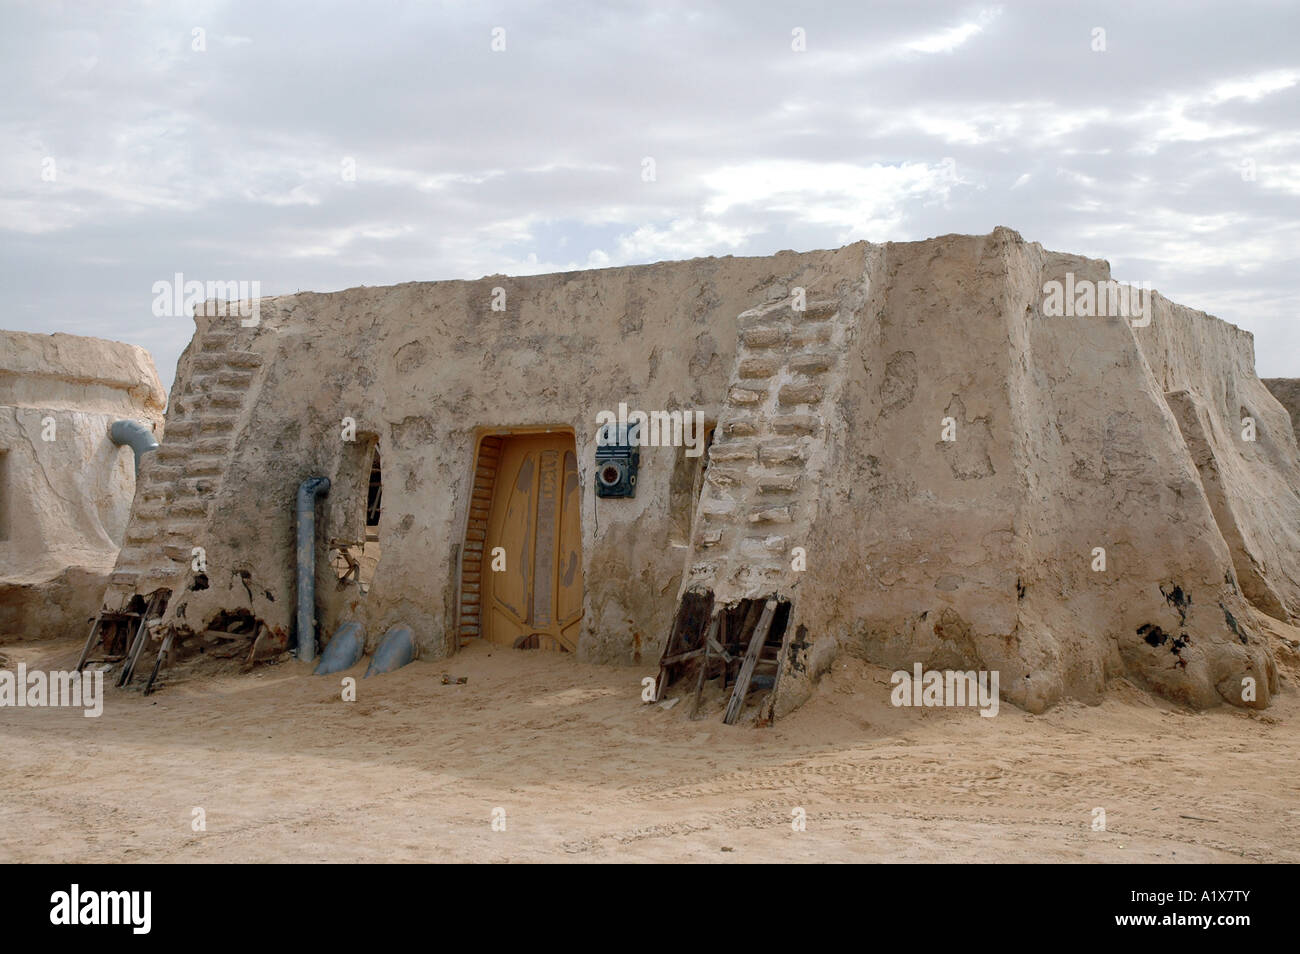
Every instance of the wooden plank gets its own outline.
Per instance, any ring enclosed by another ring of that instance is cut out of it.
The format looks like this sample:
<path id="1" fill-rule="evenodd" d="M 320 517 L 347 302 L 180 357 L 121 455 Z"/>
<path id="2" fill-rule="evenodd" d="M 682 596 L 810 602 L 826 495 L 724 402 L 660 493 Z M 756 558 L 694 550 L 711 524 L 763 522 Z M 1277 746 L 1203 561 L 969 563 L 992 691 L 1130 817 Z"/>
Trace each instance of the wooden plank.
<path id="1" fill-rule="evenodd" d="M 710 640 L 706 643 L 711 652 L 721 657 L 723 661 L 723 670 L 725 675 L 726 667 L 731 661 L 730 655 L 725 648 L 727 636 L 727 624 L 728 613 L 724 607 L 719 623 L 719 627 L 716 640 Z"/>
<path id="2" fill-rule="evenodd" d="M 744 659 L 730 700 L 723 718 L 724 724 L 733 725 L 739 716 L 743 706 L 760 652 L 766 640 L 777 606 L 776 599 L 768 599 L 765 604 L 757 624 L 750 638 Z"/>
<path id="3" fill-rule="evenodd" d="M 661 702 L 663 692 L 667 686 L 667 677 L 670 664 L 663 662 L 672 655 L 676 647 L 678 635 L 682 627 L 684 614 L 680 602 L 675 612 L 669 635 L 662 653 L 652 702 Z"/>
<path id="4" fill-rule="evenodd" d="M 704 640 L 703 655 L 699 668 L 690 717 L 694 719 L 698 711 L 701 701 L 703 684 L 706 677 L 710 659 L 710 647 L 716 643 L 715 636 L 719 629 L 720 620 L 725 614 L 724 608 L 715 606 L 712 614 L 712 618 Z"/>
<path id="5" fill-rule="evenodd" d="M 147 640 L 146 632 L 142 629 L 136 633 L 135 639 L 129 646 L 122 669 L 116 684 L 120 689 L 129 683 Z"/>
<path id="6" fill-rule="evenodd" d="M 769 724 L 775 723 L 775 715 L 776 693 L 784 673 L 789 652 L 792 634 L 795 629 L 788 621 L 782 637 L 781 649 L 777 658 L 777 669 L 773 682 L 772 693 L 770 697 L 771 703 L 769 707 Z"/>
<path id="7" fill-rule="evenodd" d="M 87 661 L 100 629 L 103 614 L 98 614 L 93 623 L 88 637 L 76 667 L 76 672 L 81 672 Z"/>
<path id="8" fill-rule="evenodd" d="M 165 658 L 170 649 L 173 638 L 173 631 L 169 630 L 160 649 L 152 671 L 145 685 L 143 694 L 147 696 L 152 692 L 158 675 Z"/>
<path id="9" fill-rule="evenodd" d="M 155 591 L 149 598 L 148 603 L 140 617 L 139 626 L 136 633 L 135 639 L 130 645 L 123 668 L 116 685 L 121 688 L 129 684 L 145 644 L 148 640 L 147 625 L 150 616 L 155 612 L 160 600 L 160 591 Z"/>
<path id="10" fill-rule="evenodd" d="M 264 624 L 258 626 L 256 637 L 252 643 L 250 652 L 246 660 L 241 666 L 241 672 L 248 672 L 253 669 L 258 651 L 263 644 L 265 635 L 269 632 L 269 628 Z"/>
<path id="11" fill-rule="evenodd" d="M 709 618 L 705 613 L 711 613 L 714 601 L 712 593 L 707 593 L 707 601 L 701 593 L 689 593 L 684 596 L 675 613 L 669 637 L 662 652 L 658 676 L 652 701 L 660 701 L 672 675 L 672 667 L 678 664 L 673 658 L 679 654 L 679 648 L 687 643 L 688 634 L 693 637 L 702 635 L 707 627 Z"/>
<path id="12" fill-rule="evenodd" d="M 246 640 L 254 637 L 255 633 L 236 633 L 222 630 L 210 629 L 206 629 L 202 635 L 211 636 L 220 640 Z"/>
<path id="13" fill-rule="evenodd" d="M 727 651 L 722 676 L 721 688 L 725 691 L 734 674 L 731 666 L 741 658 L 741 653 L 733 657 L 729 651 L 732 647 L 740 647 L 743 651 L 747 635 L 752 633 L 761 614 L 762 604 L 756 600 L 752 600 L 741 618 L 739 628 L 735 635 L 735 640 L 721 643 Z"/>
<path id="14" fill-rule="evenodd" d="M 706 652 L 704 648 L 700 648 L 680 653 L 675 654 L 669 657 L 663 657 L 660 662 L 661 667 L 666 666 L 679 664 L 702 655 Z"/>
<path id="15" fill-rule="evenodd" d="M 752 632 L 756 626 L 761 614 L 763 606 L 758 600 L 752 600 L 747 613 L 736 636 L 736 644 L 743 646 L 746 636 Z"/>

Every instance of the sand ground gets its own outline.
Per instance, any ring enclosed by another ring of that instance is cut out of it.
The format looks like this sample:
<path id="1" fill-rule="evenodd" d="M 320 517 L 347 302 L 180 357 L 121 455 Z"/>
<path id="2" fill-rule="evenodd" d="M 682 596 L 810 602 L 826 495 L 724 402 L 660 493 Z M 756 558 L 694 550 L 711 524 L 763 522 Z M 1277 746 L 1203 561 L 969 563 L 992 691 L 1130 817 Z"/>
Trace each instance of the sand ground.
<path id="1" fill-rule="evenodd" d="M 996 718 L 981 718 L 976 710 L 896 709 L 888 703 L 888 672 L 842 657 L 811 703 L 770 728 L 721 725 L 722 694 L 714 687 L 697 722 L 684 709 L 641 704 L 641 680 L 654 669 L 583 665 L 562 655 L 473 646 L 450 660 L 418 661 L 400 672 L 358 681 L 358 701 L 342 701 L 339 677 L 312 677 L 295 661 L 266 665 L 246 675 L 177 669 L 153 696 L 107 689 L 104 715 L 90 720 L 74 709 L 0 709 L 0 861 L 120 862 L 399 861 L 981 861 L 1300 862 L 1300 659 L 1289 643 L 1300 631 L 1272 623 L 1284 670 L 1284 692 L 1266 712 L 1181 710 L 1119 681 L 1099 707 L 1068 703 L 1036 717 L 1004 704 Z M 80 646 L 70 642 L 0 646 L 8 666 L 66 667 Z M 1106 831 L 1092 830 L 1095 808 L 1105 809 Z M 806 812 L 806 831 L 792 830 L 793 811 Z M 505 831 L 492 830 L 496 808 L 505 809 Z M 193 831 L 195 808 L 203 809 L 206 831 Z M 443 685 L 443 672 L 468 682 Z"/>

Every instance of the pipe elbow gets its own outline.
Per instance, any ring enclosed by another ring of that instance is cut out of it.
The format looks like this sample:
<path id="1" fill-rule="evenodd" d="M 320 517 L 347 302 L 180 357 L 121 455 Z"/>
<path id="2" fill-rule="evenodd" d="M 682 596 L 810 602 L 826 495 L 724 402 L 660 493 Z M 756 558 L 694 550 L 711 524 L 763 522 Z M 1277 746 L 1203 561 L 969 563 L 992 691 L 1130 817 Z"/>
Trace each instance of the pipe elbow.
<path id="1" fill-rule="evenodd" d="M 297 512 L 302 513 L 313 511 L 317 497 L 328 494 L 331 484 L 329 477 L 317 476 L 308 478 L 300 484 L 297 494 Z"/>
<path id="2" fill-rule="evenodd" d="M 157 450 L 160 445 L 150 426 L 144 422 L 133 419 L 120 419 L 113 422 L 110 428 L 110 438 L 116 446 L 131 446 L 134 455 L 135 471 L 138 476 L 141 458 L 145 454 Z"/>

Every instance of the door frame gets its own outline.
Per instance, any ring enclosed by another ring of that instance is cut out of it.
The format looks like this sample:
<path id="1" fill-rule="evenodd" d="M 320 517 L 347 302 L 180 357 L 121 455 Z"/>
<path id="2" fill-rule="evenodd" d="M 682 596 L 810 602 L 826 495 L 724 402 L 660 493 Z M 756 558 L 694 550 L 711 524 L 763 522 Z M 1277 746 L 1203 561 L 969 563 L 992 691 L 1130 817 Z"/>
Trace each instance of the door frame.
<path id="1" fill-rule="evenodd" d="M 463 506 L 456 564 L 454 604 L 453 610 L 455 622 L 450 649 L 454 654 L 471 639 L 484 639 L 482 598 L 484 594 L 483 573 L 487 572 L 485 561 L 480 563 L 479 622 L 476 631 L 468 635 L 463 632 L 464 621 L 464 564 L 471 527 L 474 482 L 484 439 L 492 437 L 507 439 L 511 437 L 554 434 L 572 437 L 578 462 L 580 494 L 586 494 L 581 479 L 583 473 L 581 450 L 578 445 L 576 429 L 572 425 L 558 424 L 554 425 L 529 425 L 508 427 L 478 426 L 474 431 L 466 484 L 467 489 Z M 583 600 L 585 616 L 585 557 L 580 553 L 583 575 Z M 494 482 L 491 499 L 495 500 L 496 487 Z M 580 524 L 580 542 L 583 537 Z"/>

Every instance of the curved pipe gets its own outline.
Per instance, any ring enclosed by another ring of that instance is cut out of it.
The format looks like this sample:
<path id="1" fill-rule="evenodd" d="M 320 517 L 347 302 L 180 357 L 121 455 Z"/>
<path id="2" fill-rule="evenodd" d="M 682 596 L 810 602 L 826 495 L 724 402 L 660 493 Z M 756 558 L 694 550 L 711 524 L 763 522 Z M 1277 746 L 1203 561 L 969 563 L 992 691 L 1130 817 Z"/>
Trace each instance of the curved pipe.
<path id="1" fill-rule="evenodd" d="M 374 653 L 370 664 L 363 678 L 376 674 L 391 672 L 408 664 L 414 660 L 417 650 L 412 631 L 407 626 L 395 625 L 388 630 L 382 638 Z"/>
<path id="2" fill-rule="evenodd" d="M 330 674 L 347 670 L 358 663 L 363 656 L 365 639 L 364 629 L 358 621 L 342 623 L 324 650 L 314 674 Z"/>
<path id="3" fill-rule="evenodd" d="M 297 537 L 297 605 L 296 612 L 297 634 L 297 653 L 299 660 L 310 662 L 315 659 L 316 648 L 315 601 L 315 506 L 317 498 L 330 490 L 330 480 L 326 477 L 310 477 L 303 481 L 298 488 L 296 501 Z"/>
<path id="4" fill-rule="evenodd" d="M 130 446 L 134 453 L 135 473 L 138 477 L 141 459 L 144 454 L 157 450 L 160 445 L 151 428 L 143 422 L 132 419 L 120 419 L 113 422 L 110 428 L 110 438 L 117 446 Z"/>

